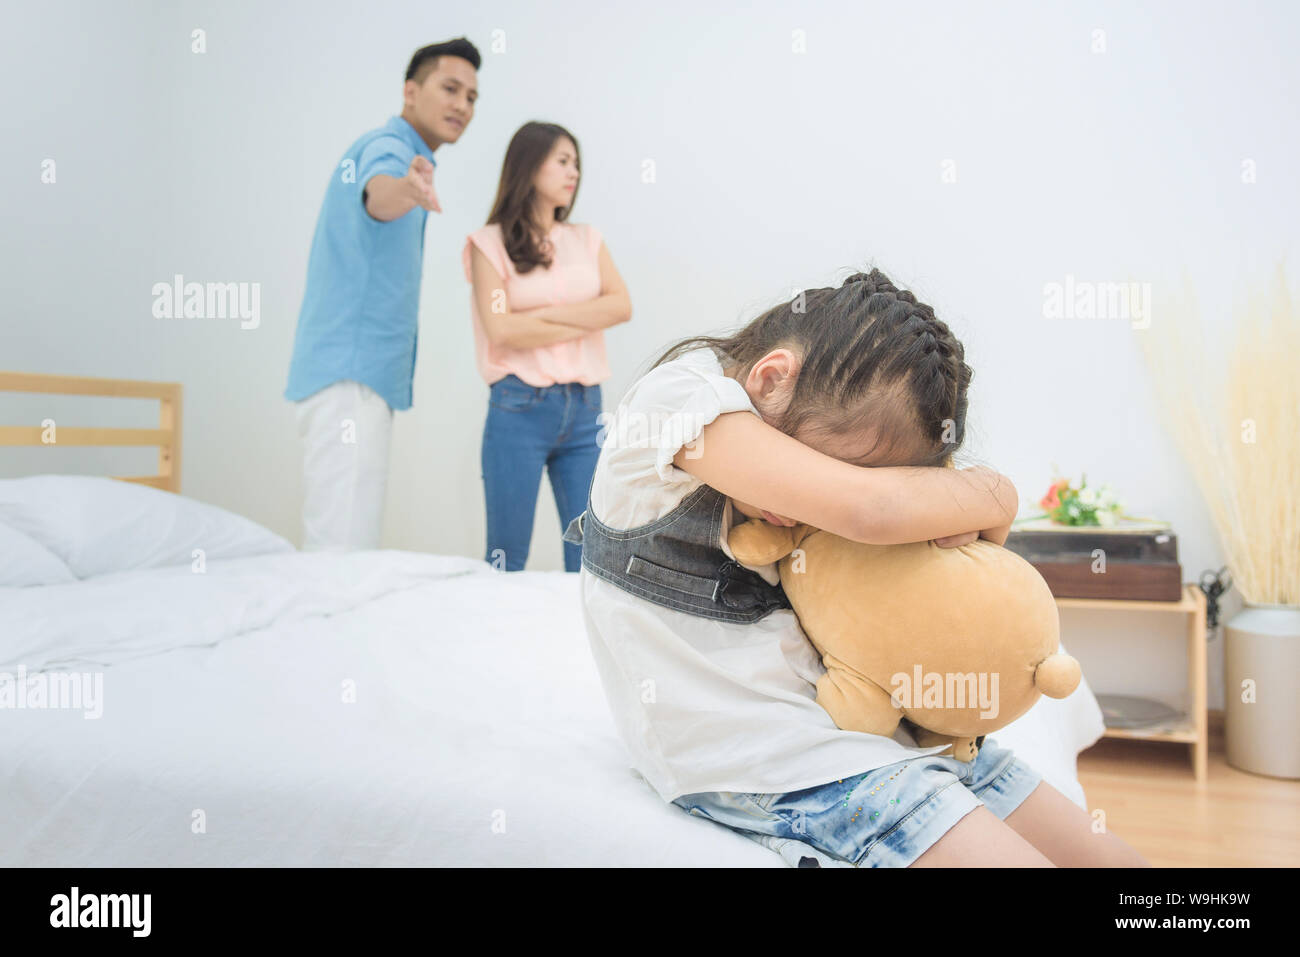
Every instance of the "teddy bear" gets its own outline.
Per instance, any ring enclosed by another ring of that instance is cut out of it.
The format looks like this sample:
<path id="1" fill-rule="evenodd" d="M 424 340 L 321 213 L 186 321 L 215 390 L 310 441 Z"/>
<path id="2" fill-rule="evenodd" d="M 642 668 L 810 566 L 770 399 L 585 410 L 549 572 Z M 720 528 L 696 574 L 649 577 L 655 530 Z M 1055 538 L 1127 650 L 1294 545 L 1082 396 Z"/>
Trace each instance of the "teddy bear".
<path id="1" fill-rule="evenodd" d="M 1054 598 L 1042 576 L 1022 557 L 985 538 L 949 549 L 927 541 L 887 546 L 858 543 L 806 525 L 778 526 L 753 518 L 730 529 L 727 542 L 737 562 L 756 567 L 776 561 L 781 584 L 807 636 L 821 656 L 826 672 L 817 683 L 817 700 L 839 728 L 891 736 L 905 718 L 919 748 L 951 744 L 951 756 L 964 763 L 974 759 L 985 736 L 1019 718 L 1043 695 L 1061 699 L 1074 691 L 1082 675 L 1077 660 L 1059 650 L 1059 617 Z"/>

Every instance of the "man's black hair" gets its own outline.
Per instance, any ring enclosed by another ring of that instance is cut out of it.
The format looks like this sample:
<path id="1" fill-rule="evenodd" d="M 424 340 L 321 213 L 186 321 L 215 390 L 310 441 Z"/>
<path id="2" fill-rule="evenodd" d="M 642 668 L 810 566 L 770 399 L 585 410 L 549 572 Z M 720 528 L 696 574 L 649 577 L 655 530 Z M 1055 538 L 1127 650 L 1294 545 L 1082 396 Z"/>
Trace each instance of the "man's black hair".
<path id="1" fill-rule="evenodd" d="M 422 83 L 427 72 L 435 67 L 438 58 L 442 56 L 455 56 L 464 59 L 473 65 L 476 70 L 480 68 L 481 58 L 478 50 L 467 38 L 461 37 L 449 41 L 425 46 L 416 51 L 411 58 L 405 77 L 406 80 L 415 80 Z"/>

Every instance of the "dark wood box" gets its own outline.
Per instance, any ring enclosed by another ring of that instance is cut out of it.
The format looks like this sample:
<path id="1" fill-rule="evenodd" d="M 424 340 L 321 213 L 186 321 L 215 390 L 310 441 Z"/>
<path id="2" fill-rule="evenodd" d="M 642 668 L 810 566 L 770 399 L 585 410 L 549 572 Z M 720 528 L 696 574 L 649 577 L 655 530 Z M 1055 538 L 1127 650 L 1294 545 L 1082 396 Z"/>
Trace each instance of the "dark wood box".
<path id="1" fill-rule="evenodd" d="M 1072 528 L 1068 529 L 1040 529 L 1012 531 L 1004 546 L 1021 555 L 1040 572 L 1055 597 L 1177 601 L 1182 599 L 1182 569 L 1178 561 L 1176 536 L 1167 531 L 1134 531 Z M 1104 572 L 1093 570 L 1100 565 L 1097 549 L 1104 553 Z"/>

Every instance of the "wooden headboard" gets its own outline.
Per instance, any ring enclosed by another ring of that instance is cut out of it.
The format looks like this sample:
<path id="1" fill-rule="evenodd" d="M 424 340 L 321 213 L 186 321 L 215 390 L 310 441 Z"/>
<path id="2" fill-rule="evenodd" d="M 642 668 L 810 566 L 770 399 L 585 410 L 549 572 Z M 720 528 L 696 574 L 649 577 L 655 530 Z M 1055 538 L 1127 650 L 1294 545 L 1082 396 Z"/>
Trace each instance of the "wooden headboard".
<path id="1" fill-rule="evenodd" d="M 182 386 L 178 383 L 93 378 L 0 371 L 0 392 L 9 392 L 156 399 L 160 405 L 158 428 L 118 428 L 74 427 L 59 422 L 49 428 L 42 425 L 0 425 L 0 447 L 27 446 L 159 447 L 158 474 L 142 476 L 114 476 L 123 480 L 179 493 L 181 477 L 181 438 Z"/>

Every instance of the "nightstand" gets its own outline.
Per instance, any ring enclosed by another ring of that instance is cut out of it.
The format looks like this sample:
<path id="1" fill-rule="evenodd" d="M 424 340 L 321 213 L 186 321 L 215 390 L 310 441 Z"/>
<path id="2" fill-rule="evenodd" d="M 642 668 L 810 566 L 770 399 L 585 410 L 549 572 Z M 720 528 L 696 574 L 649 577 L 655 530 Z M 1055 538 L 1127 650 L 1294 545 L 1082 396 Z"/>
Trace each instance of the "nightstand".
<path id="1" fill-rule="evenodd" d="M 1186 616 L 1188 695 L 1190 713 L 1166 723 L 1138 729 L 1107 728 L 1104 737 L 1161 741 L 1188 745 L 1196 782 L 1202 782 L 1206 779 L 1208 746 L 1207 714 L 1207 674 L 1206 609 L 1205 596 L 1197 585 L 1184 585 L 1182 598 L 1178 601 L 1158 601 L 1076 598 L 1056 598 L 1058 608 L 1174 613 Z"/>

